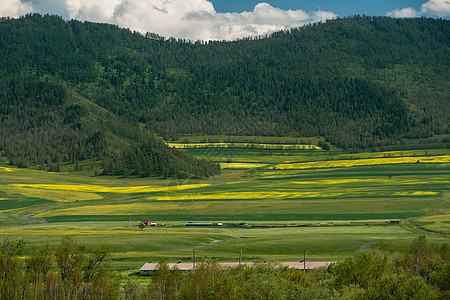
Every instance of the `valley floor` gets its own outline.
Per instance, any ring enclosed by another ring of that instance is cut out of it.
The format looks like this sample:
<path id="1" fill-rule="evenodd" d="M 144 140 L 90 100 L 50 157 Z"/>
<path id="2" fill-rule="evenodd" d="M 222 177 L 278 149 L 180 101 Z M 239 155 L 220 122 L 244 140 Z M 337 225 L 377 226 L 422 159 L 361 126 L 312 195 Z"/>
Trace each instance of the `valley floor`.
<path id="1" fill-rule="evenodd" d="M 47 243 L 55 246 L 66 235 L 91 247 L 107 244 L 112 250 L 112 266 L 118 270 L 139 269 L 145 262 L 176 261 L 191 262 L 194 247 L 198 261 L 238 261 L 241 248 L 244 261 L 300 261 L 305 248 L 307 260 L 323 261 L 340 260 L 352 256 L 357 252 L 375 248 L 394 251 L 406 247 L 420 235 L 426 235 L 430 243 L 448 243 L 450 231 L 449 197 L 450 153 L 447 149 L 420 151 L 402 151 L 349 154 L 339 151 L 231 148 L 200 148 L 183 150 L 198 157 L 220 162 L 223 169 L 220 175 L 207 179 L 175 179 L 169 180 L 96 176 L 74 172 L 53 173 L 12 167 L 4 159 L 0 164 L 0 237 L 12 239 L 21 238 L 31 245 Z M 212 222 L 223 226 L 187 227 L 186 222 Z M 143 219 L 162 226 L 137 227 Z"/>

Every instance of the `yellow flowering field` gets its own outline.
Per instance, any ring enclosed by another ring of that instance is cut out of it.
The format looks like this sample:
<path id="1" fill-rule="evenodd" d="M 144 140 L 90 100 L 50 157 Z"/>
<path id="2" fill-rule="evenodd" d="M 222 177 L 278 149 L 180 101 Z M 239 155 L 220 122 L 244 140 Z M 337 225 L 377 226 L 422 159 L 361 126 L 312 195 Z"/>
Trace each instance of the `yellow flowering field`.
<path id="1" fill-rule="evenodd" d="M 246 169 L 263 167 L 267 166 L 267 164 L 255 163 L 220 163 L 221 168 L 224 169 Z"/>
<path id="2" fill-rule="evenodd" d="M 1 167 L 0 165 L 0 170 L 3 170 L 7 172 L 11 172 L 14 170 L 11 168 L 5 167 Z"/>
<path id="3" fill-rule="evenodd" d="M 96 192 L 101 193 L 116 193 L 120 194 L 141 193 L 145 193 L 167 191 L 175 191 L 187 189 L 192 189 L 204 187 L 211 184 L 187 184 L 183 185 L 163 186 L 144 186 L 112 187 L 96 185 L 65 185 L 59 184 L 55 185 L 45 184 L 10 184 L 10 186 L 17 187 L 22 187 L 45 190 L 51 190 L 72 191 L 94 193 Z"/>
<path id="4" fill-rule="evenodd" d="M 335 179 L 331 180 L 327 179 L 323 180 L 307 181 L 309 180 L 301 181 L 291 181 L 287 183 L 303 185 L 332 185 L 352 183 L 374 183 L 391 184 L 389 183 L 396 184 L 407 184 L 412 185 L 417 184 L 421 184 L 424 182 L 420 179 L 398 178 L 396 177 L 391 179 L 387 178 L 371 178 L 361 179 L 357 178 Z M 436 183 L 450 183 L 449 178 L 441 178 L 437 177 L 435 178 L 431 178 L 427 179 L 426 184 Z"/>
<path id="5" fill-rule="evenodd" d="M 243 148 L 262 149 L 266 149 L 289 150 L 321 150 L 320 146 L 312 145 L 286 144 L 270 144 L 254 143 L 256 144 L 250 143 L 165 143 L 170 147 L 182 149 L 199 148 Z"/>
<path id="6" fill-rule="evenodd" d="M 450 163 L 450 155 L 445 155 L 441 156 L 428 156 L 406 157 L 391 157 L 381 158 L 365 159 L 343 160 L 318 161 L 297 163 L 281 164 L 274 166 L 273 169 L 300 169 L 323 168 L 331 168 L 363 166 L 383 165 L 392 164 L 401 164 L 424 163 Z"/>
<path id="7" fill-rule="evenodd" d="M 304 191 L 304 192 L 281 191 L 259 192 L 227 192 L 211 194 L 200 194 L 196 195 L 188 194 L 184 194 L 165 196 L 160 196 L 149 198 L 147 199 L 154 199 L 164 201 L 171 201 L 194 200 L 210 200 L 227 199 L 231 200 L 242 199 L 261 199 L 265 200 L 272 199 L 288 199 L 293 198 L 316 197 L 330 197 L 339 196 L 343 194 L 339 192 L 321 192 L 317 191 L 311 192 Z"/>
<path id="8" fill-rule="evenodd" d="M 438 192 L 428 191 L 414 191 L 412 192 L 398 192 L 394 193 L 394 195 L 407 196 L 416 196 L 431 195 L 435 195 L 439 194 Z"/>
<path id="9" fill-rule="evenodd" d="M 338 184 L 357 183 L 384 183 L 391 182 L 392 180 L 381 178 L 359 179 L 352 178 L 349 178 L 345 179 L 323 180 L 310 181 L 304 180 L 306 181 L 291 181 L 290 183 L 294 184 L 307 185 L 311 184 L 320 185 L 334 185 Z"/>

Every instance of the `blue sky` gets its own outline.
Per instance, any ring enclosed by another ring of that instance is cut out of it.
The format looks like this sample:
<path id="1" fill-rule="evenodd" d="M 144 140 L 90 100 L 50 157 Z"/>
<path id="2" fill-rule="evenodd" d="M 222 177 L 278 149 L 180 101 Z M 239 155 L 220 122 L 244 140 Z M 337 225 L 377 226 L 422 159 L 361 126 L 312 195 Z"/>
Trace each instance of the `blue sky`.
<path id="1" fill-rule="evenodd" d="M 378 16 L 388 16 L 396 18 L 413 17 L 435 17 L 450 18 L 450 0 L 268 0 L 264 1 L 252 0 L 0 0 L 0 17 L 16 17 L 32 12 L 59 15 L 68 20 L 73 19 L 114 24 L 143 33 L 149 32 L 156 33 L 162 36 L 180 38 L 191 40 L 233 40 L 251 36 L 262 36 L 274 32 L 317 22 L 322 22 L 339 17 L 344 17 L 359 14 Z"/>
<path id="2" fill-rule="evenodd" d="M 259 2 L 266 2 L 275 7 L 287 10 L 289 9 L 294 10 L 302 9 L 300 10 L 310 11 L 317 10 L 319 6 L 321 10 L 331 11 L 343 17 L 357 14 L 361 14 L 383 16 L 387 13 L 396 9 L 401 9 L 407 7 L 411 7 L 416 10 L 420 10 L 421 5 L 427 1 L 413 0 L 330 0 L 268 0 L 264 1 L 250 0 L 213 0 L 212 2 L 217 12 L 234 12 L 251 11 Z"/>

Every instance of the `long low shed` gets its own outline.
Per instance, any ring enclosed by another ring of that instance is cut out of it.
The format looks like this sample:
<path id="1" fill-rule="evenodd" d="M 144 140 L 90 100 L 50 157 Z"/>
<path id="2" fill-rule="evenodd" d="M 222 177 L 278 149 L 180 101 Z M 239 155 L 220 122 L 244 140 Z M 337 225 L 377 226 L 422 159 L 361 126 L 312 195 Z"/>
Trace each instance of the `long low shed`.
<path id="1" fill-rule="evenodd" d="M 211 223 L 201 223 L 195 222 L 197 223 L 188 222 L 187 224 L 186 222 L 186 226 L 212 226 L 215 224 Z"/>
<path id="2" fill-rule="evenodd" d="M 303 262 L 278 262 L 277 264 L 281 267 L 286 267 L 303 270 L 304 269 L 309 270 L 321 267 L 325 267 L 333 263 L 336 263 L 336 261 L 323 261 L 319 262 L 306 262 L 306 267 Z M 193 263 L 169 263 L 167 264 L 170 269 L 174 269 L 176 268 L 182 271 L 189 271 L 195 268 Z M 158 263 L 146 263 L 141 267 L 140 272 L 143 273 L 153 272 L 157 270 L 160 264 Z M 236 267 L 241 263 L 237 262 L 219 262 L 218 265 L 225 267 Z M 243 262 L 240 264 L 245 265 L 251 267 L 256 263 L 250 262 Z"/>

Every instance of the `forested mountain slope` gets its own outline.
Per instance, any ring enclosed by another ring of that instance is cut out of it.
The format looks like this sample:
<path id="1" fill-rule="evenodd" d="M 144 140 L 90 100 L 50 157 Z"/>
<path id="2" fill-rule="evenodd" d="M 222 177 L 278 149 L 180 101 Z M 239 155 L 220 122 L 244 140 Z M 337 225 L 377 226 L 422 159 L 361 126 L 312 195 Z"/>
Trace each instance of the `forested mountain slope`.
<path id="1" fill-rule="evenodd" d="M 164 145 L 161 140 L 145 130 L 141 130 L 138 125 L 125 120 L 99 107 L 61 85 L 36 79 L 33 75 L 11 79 L 3 79 L 0 83 L 0 149 L 9 159 L 11 164 L 23 167 L 34 166 L 60 172 L 67 163 L 76 170 L 89 169 L 98 174 L 130 175 L 166 177 L 207 176 L 217 173 L 219 169 L 218 165 L 196 160 Z"/>
<path id="2" fill-rule="evenodd" d="M 395 19 L 384 17 L 356 17 L 335 20 L 276 33 L 271 36 L 230 42 L 192 42 L 163 38 L 153 34 L 142 35 L 113 25 L 63 20 L 59 17 L 35 14 L 16 19 L 1 19 L 0 28 L 1 141 L 0 148 L 15 164 L 44 163 L 58 169 L 61 162 L 93 158 L 104 162 L 105 171 L 116 173 L 141 173 L 142 166 L 128 172 L 137 156 L 148 156 L 143 139 L 149 138 L 148 129 L 167 137 L 189 133 L 265 135 L 325 136 L 332 143 L 345 148 L 361 148 L 387 145 L 402 138 L 421 138 L 449 132 L 449 100 L 450 24 L 448 20 L 425 19 Z M 163 152 L 177 157 L 170 165 L 184 164 L 188 158 L 165 148 Z M 136 122 L 145 124 L 147 130 L 141 132 Z M 197 162 L 191 161 L 185 169 L 194 169 Z M 45 150 L 53 155 L 40 155 L 35 152 Z M 148 160 L 162 160 L 157 153 Z M 29 147 L 12 146 L 19 143 L 26 143 Z M 160 143 L 152 136 L 152 145 Z M 27 144 L 25 136 L 34 141 Z"/>

